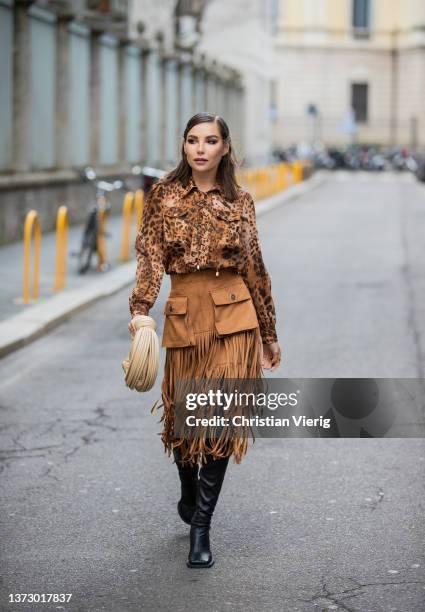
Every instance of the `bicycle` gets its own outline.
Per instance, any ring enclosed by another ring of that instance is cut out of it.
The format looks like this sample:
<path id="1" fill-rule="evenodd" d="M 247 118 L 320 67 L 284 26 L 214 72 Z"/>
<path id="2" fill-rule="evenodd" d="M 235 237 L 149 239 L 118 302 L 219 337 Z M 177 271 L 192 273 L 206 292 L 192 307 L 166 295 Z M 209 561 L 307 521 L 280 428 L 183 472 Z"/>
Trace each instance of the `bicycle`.
<path id="1" fill-rule="evenodd" d="M 78 258 L 77 270 L 79 274 L 84 274 L 90 269 L 93 256 L 96 252 L 98 256 L 98 270 L 104 272 L 108 270 L 112 267 L 110 262 L 106 259 L 106 250 L 102 242 L 104 238 L 108 236 L 108 233 L 102 229 L 105 218 L 111 210 L 111 205 L 107 199 L 106 194 L 116 190 L 127 189 L 126 181 L 120 180 L 116 180 L 111 183 L 103 180 L 96 181 L 96 173 L 91 167 L 86 167 L 82 174 L 83 179 L 91 182 L 95 181 L 96 191 L 95 201 L 89 209 L 84 229 L 80 251 L 76 254 Z"/>

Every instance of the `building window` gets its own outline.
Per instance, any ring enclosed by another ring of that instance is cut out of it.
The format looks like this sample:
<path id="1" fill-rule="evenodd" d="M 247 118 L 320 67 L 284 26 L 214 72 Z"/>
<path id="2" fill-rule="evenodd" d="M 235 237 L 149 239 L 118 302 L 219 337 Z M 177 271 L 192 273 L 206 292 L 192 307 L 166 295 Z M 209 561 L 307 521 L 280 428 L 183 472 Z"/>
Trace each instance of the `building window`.
<path id="1" fill-rule="evenodd" d="M 270 11 L 270 21 L 271 33 L 274 37 L 278 34 L 279 26 L 279 0 L 271 0 Z"/>
<path id="2" fill-rule="evenodd" d="M 360 38 L 365 37 L 369 37 L 370 33 L 370 0 L 353 0 L 352 20 L 352 24 L 353 32 L 354 36 Z"/>
<path id="3" fill-rule="evenodd" d="M 368 83 L 353 83 L 351 86 L 351 104 L 355 114 L 355 119 L 357 123 L 363 123 L 368 121 Z"/>

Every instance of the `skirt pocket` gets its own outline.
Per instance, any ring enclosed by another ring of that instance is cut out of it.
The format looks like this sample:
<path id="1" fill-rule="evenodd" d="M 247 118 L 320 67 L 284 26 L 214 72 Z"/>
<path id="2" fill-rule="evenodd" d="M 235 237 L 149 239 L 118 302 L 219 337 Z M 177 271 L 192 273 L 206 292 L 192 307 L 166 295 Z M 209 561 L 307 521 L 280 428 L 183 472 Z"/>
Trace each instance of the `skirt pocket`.
<path id="1" fill-rule="evenodd" d="M 167 299 L 164 311 L 165 318 L 162 342 L 162 347 L 173 348 L 191 346 L 191 336 L 188 315 L 188 299 L 186 295 L 179 297 L 171 297 Z"/>
<path id="2" fill-rule="evenodd" d="M 252 329 L 259 327 L 256 311 L 250 294 L 248 289 L 244 283 L 233 283 L 210 292 L 214 305 L 215 328 L 219 336 Z"/>

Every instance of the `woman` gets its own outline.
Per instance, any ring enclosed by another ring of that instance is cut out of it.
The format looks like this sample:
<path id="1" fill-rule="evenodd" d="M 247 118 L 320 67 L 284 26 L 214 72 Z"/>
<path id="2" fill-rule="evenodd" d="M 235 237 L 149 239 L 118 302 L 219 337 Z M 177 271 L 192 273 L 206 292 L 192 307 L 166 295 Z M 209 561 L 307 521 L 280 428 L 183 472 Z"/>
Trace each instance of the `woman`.
<path id="1" fill-rule="evenodd" d="M 271 282 L 263 262 L 256 225 L 255 206 L 251 195 L 238 186 L 235 176 L 235 162 L 228 126 L 222 118 L 209 113 L 198 113 L 190 119 L 184 131 L 180 164 L 152 187 L 144 205 L 142 225 L 136 239 L 137 266 L 136 285 L 129 298 L 132 319 L 129 325 L 131 336 L 135 333 L 134 321 L 139 314 L 147 315 L 159 293 L 164 271 L 171 275 L 171 290 L 166 304 L 162 345 L 167 349 L 162 386 L 163 414 L 161 418 L 163 425 L 161 436 L 166 452 L 174 455 L 181 482 L 181 498 L 178 504 L 178 512 L 183 521 L 191 525 L 188 567 L 211 567 L 213 563 L 209 540 L 210 523 L 219 495 L 230 456 L 239 464 L 247 449 L 247 436 L 230 436 L 222 429 L 219 436 L 216 428 L 201 428 L 195 437 L 176 435 L 176 420 L 181 412 L 176 403 L 177 380 L 221 379 L 226 378 L 253 379 L 262 377 L 261 367 L 274 371 L 280 363 L 280 349 L 277 341 L 275 309 L 271 293 Z"/>

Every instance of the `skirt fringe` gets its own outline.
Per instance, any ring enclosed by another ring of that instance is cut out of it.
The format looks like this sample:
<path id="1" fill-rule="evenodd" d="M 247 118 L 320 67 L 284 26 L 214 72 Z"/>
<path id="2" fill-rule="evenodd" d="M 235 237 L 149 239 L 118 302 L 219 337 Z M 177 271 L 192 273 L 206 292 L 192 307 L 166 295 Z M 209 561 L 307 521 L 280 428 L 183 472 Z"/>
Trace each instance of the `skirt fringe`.
<path id="1" fill-rule="evenodd" d="M 176 438 L 174 431 L 175 407 L 175 394 L 178 381 L 208 379 L 258 379 L 263 376 L 261 365 L 261 336 L 257 328 L 223 336 L 219 336 L 215 330 L 195 332 L 195 345 L 181 348 L 167 348 L 162 387 L 162 403 L 153 407 L 151 411 L 154 414 L 158 408 L 163 407 L 163 413 L 160 420 L 163 426 L 160 434 L 164 447 L 164 452 L 170 456 L 174 448 L 181 448 L 181 462 L 190 464 L 205 463 L 207 454 L 219 458 L 233 455 L 235 463 L 239 464 L 247 452 L 250 433 L 254 443 L 255 437 L 250 426 L 238 427 L 238 435 L 232 435 L 232 431 L 227 427 L 222 428 L 218 436 L 216 427 L 208 426 L 202 429 L 201 434 L 192 439 L 185 437 Z"/>

